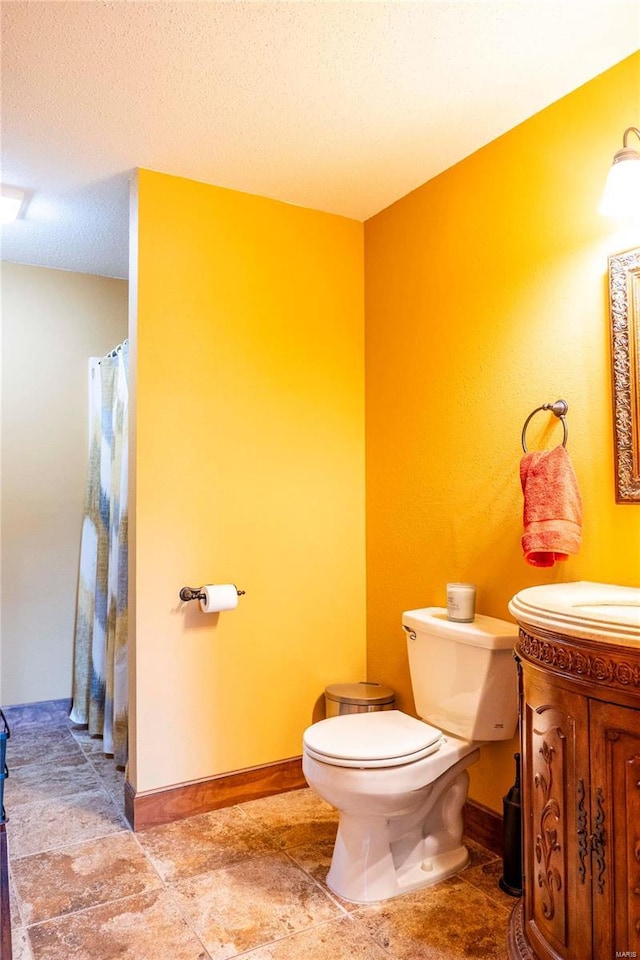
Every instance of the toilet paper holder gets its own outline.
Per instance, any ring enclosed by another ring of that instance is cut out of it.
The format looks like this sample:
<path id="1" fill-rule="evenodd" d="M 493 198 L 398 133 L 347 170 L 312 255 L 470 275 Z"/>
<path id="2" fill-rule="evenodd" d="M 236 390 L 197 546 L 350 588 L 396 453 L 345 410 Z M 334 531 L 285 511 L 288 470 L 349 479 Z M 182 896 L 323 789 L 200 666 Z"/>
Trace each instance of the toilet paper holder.
<path id="1" fill-rule="evenodd" d="M 206 595 L 203 591 L 201 587 L 193 588 L 186 586 L 180 589 L 179 595 L 181 600 L 187 602 L 193 600 L 202 600 L 206 599 Z M 245 591 L 241 590 L 236 587 L 236 591 L 239 596 L 245 595 Z"/>

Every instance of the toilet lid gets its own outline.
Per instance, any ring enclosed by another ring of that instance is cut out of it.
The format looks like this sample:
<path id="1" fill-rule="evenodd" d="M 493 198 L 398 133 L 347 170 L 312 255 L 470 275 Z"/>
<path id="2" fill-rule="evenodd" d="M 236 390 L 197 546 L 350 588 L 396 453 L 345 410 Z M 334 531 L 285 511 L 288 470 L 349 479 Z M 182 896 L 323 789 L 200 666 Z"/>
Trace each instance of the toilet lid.
<path id="1" fill-rule="evenodd" d="M 416 761 L 438 750 L 442 742 L 442 733 L 439 729 L 396 710 L 337 716 L 323 720 L 313 725 L 305 731 L 303 742 L 306 753 L 319 761 L 338 766 L 361 767 L 395 766 Z"/>

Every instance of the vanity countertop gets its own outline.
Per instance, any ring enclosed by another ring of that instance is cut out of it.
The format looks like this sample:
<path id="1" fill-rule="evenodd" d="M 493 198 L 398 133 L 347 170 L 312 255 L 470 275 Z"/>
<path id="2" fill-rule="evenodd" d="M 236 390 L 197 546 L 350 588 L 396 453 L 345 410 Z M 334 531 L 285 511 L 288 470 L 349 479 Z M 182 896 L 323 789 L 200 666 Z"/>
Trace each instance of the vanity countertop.
<path id="1" fill-rule="evenodd" d="M 528 625 L 566 636 L 612 643 L 624 646 L 640 647 L 640 588 L 584 581 L 535 586 L 524 589 L 515 595 L 509 603 L 509 612 L 523 628 Z"/>

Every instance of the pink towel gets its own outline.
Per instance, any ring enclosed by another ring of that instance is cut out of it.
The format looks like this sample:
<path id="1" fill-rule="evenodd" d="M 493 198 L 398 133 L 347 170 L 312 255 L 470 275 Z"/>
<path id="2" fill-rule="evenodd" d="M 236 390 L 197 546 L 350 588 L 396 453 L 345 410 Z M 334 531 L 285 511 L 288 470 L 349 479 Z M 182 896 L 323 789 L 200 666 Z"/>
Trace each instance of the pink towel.
<path id="1" fill-rule="evenodd" d="M 524 497 L 523 521 L 524 527 L 522 546 L 526 561 L 535 567 L 552 567 L 556 561 L 567 559 L 568 554 L 578 554 L 581 542 L 582 503 L 575 476 L 568 453 L 562 445 L 551 450 L 527 453 L 521 460 L 520 475 Z"/>

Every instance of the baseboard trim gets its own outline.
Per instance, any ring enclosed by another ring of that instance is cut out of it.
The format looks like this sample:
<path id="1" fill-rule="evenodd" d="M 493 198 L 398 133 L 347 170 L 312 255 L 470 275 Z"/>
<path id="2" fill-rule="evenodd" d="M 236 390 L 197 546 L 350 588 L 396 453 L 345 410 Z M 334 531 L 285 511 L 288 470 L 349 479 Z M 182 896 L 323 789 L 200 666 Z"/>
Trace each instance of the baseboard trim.
<path id="1" fill-rule="evenodd" d="M 168 823 L 188 817 L 252 800 L 306 787 L 307 783 L 302 773 L 301 756 L 219 775 L 205 780 L 192 782 L 144 793 L 137 793 L 129 782 L 125 782 L 125 814 L 134 831 Z M 465 835 L 499 856 L 503 855 L 503 817 L 481 803 L 470 799 L 466 803 L 464 809 Z"/>
<path id="2" fill-rule="evenodd" d="M 166 823 L 240 803 L 297 789 L 307 786 L 302 771 L 301 756 L 255 767 L 218 775 L 205 780 L 192 782 L 144 793 L 137 793 L 129 782 L 125 782 L 125 814 L 134 831 Z"/>
<path id="3" fill-rule="evenodd" d="M 503 833 L 503 817 L 494 811 L 480 803 L 473 800 L 467 800 L 464 809 L 465 834 L 468 838 L 478 843 L 498 855 L 502 857 L 504 848 Z"/>

